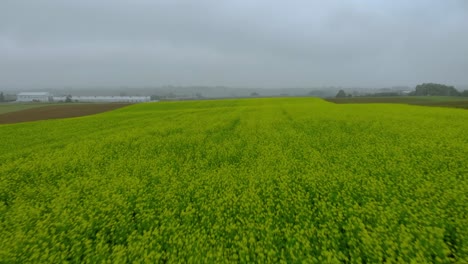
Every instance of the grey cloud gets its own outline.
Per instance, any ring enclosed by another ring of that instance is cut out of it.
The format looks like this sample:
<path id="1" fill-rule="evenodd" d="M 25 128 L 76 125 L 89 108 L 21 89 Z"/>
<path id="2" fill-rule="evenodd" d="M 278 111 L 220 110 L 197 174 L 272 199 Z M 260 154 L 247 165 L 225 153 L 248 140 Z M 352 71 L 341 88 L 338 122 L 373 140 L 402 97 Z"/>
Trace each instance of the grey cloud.
<path id="1" fill-rule="evenodd" d="M 183 85 L 280 86 L 313 86 L 324 85 L 363 86 L 414 85 L 420 82 L 442 82 L 452 84 L 468 84 L 466 59 L 468 54 L 468 5 L 462 0 L 373 1 L 369 0 L 337 1 L 182 1 L 111 1 L 5 0 L 0 3 L 0 85 L 73 85 L 77 86 L 96 85 L 150 85 L 173 84 Z"/>

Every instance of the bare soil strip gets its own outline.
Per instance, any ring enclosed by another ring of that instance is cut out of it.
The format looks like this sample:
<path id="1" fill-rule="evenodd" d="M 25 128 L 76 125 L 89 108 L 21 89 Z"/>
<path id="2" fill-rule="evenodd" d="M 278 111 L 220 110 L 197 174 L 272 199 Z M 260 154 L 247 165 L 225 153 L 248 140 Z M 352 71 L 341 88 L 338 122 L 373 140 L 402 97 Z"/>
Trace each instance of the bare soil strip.
<path id="1" fill-rule="evenodd" d="M 67 118 L 83 116 L 90 115 L 113 110 L 126 106 L 131 105 L 127 103 L 105 103 L 103 104 L 81 104 L 59 105 L 52 105 L 23 110 L 19 111 L 0 114 L 0 124 L 8 124 L 42 120 Z"/>
<path id="2" fill-rule="evenodd" d="M 468 109 L 468 100 L 463 100 L 463 99 L 455 101 L 437 101 L 423 100 L 416 98 L 405 97 L 403 98 L 394 98 L 390 97 L 388 98 L 374 97 L 376 98 L 368 97 L 363 97 L 361 98 L 328 98 L 324 100 L 338 104 L 355 104 L 378 103 L 391 103 L 404 104 L 424 106 L 441 107 L 457 108 L 461 108 Z"/>

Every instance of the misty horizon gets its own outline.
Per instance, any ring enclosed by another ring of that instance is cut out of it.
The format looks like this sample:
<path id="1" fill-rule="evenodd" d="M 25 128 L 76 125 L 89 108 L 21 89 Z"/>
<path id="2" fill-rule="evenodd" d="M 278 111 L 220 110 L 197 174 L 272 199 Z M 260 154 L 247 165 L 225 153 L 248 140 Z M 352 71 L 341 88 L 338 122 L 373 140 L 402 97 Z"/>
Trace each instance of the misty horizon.
<path id="1" fill-rule="evenodd" d="M 342 1 L 289 1 L 285 3 L 266 1 L 246 1 L 224 2 L 206 0 L 193 2 L 181 1 L 67 1 L 45 0 L 31 2 L 6 0 L 0 3 L 0 86 L 11 89 L 72 88 L 135 88 L 172 86 L 179 87 L 198 86 L 276 89 L 287 88 L 322 89 L 327 87 L 354 88 L 381 88 L 397 86 L 407 86 L 413 88 L 418 84 L 431 82 L 464 87 L 468 84 L 468 26 L 468 2 L 462 0 L 440 1 L 368 1 L 364 0 Z"/>

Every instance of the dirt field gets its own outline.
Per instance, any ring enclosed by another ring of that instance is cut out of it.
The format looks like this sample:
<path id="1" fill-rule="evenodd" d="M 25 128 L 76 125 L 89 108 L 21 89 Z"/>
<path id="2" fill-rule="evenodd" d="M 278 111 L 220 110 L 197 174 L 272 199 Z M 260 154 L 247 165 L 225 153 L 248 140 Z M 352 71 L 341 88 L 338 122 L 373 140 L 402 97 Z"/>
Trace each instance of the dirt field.
<path id="1" fill-rule="evenodd" d="M 426 106 L 441 107 L 461 108 L 468 109 L 468 98 L 458 97 L 414 97 L 409 96 L 405 97 L 364 97 L 342 98 L 330 98 L 326 99 L 327 101 L 339 104 L 351 104 L 374 103 L 392 103 L 405 104 Z"/>
<path id="2" fill-rule="evenodd" d="M 0 115 L 3 114 L 10 112 L 14 112 L 38 107 L 43 107 L 48 105 L 50 104 L 38 103 L 0 103 Z"/>
<path id="3" fill-rule="evenodd" d="M 42 120 L 51 119 L 56 119 L 65 118 L 76 117 L 95 114 L 112 110 L 120 108 L 130 104 L 124 103 L 106 103 L 104 104 L 80 104 L 58 105 L 50 105 L 42 107 L 39 107 L 1 114 L 0 115 L 0 124 L 7 124 Z"/>

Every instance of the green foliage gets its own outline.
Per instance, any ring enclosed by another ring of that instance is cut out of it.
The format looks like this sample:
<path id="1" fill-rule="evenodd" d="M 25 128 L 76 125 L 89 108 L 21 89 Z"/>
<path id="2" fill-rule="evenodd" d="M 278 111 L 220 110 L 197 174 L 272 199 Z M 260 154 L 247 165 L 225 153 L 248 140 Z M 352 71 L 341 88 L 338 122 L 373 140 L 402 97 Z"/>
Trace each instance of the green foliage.
<path id="1" fill-rule="evenodd" d="M 342 98 L 346 97 L 346 92 L 345 94 L 344 90 L 339 90 L 339 91 L 336 96 L 336 98 Z"/>
<path id="2" fill-rule="evenodd" d="M 468 97 L 468 90 L 464 90 L 461 94 L 461 96 L 466 97 Z"/>
<path id="3" fill-rule="evenodd" d="M 5 100 L 5 98 L 3 92 L 0 92 L 0 102 L 4 102 Z"/>
<path id="4" fill-rule="evenodd" d="M 152 103 L 140 104 L 93 116 L 0 126 L 0 261 L 6 263 L 73 263 L 172 262 L 215 263 L 229 262 L 312 263 L 468 263 L 468 164 L 465 159 L 468 155 L 468 112 L 463 110 L 401 105 L 338 105 L 311 98 L 285 98 Z"/>
<path id="5" fill-rule="evenodd" d="M 415 92 L 410 95 L 421 96 L 429 96 L 427 95 L 434 96 L 459 96 L 460 94 L 453 86 L 449 86 L 441 84 L 429 83 L 425 83 L 416 86 Z"/>
<path id="6" fill-rule="evenodd" d="M 65 101 L 66 103 L 70 103 L 73 102 L 72 97 L 71 95 L 67 95 Z"/>

